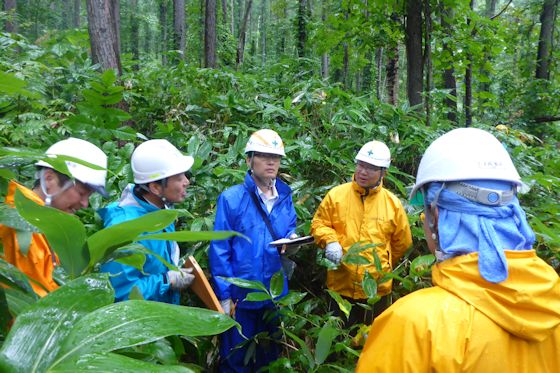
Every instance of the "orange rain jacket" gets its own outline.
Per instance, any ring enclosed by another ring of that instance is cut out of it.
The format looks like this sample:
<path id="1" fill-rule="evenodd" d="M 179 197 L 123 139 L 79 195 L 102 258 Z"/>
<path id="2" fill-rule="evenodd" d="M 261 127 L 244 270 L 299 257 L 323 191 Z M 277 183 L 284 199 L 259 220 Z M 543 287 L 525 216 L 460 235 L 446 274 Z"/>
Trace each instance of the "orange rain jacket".
<path id="1" fill-rule="evenodd" d="M 0 224 L 0 239 L 2 242 L 4 250 L 3 259 L 15 266 L 30 278 L 36 281 L 46 288 L 49 292 L 54 290 L 59 287 L 52 278 L 52 274 L 55 265 L 59 264 L 58 258 L 55 253 L 51 250 L 47 241 L 43 234 L 33 233 L 27 255 L 23 255 L 20 249 L 15 229 Z M 13 206 L 16 188 L 20 190 L 26 197 L 39 204 L 44 205 L 44 201 L 31 190 L 19 184 L 12 180 L 9 184 L 8 193 L 5 200 L 6 204 Z M 48 292 L 37 284 L 30 280 L 33 290 L 40 296 L 45 296 Z"/>
<path id="2" fill-rule="evenodd" d="M 311 233 L 314 237 L 317 244 L 323 249 L 328 243 L 338 241 L 343 248 L 344 255 L 353 244 L 358 242 L 382 244 L 375 248 L 381 262 L 383 271 L 390 272 L 395 264 L 404 254 L 412 242 L 411 233 L 406 214 L 400 200 L 393 194 L 381 185 L 375 190 L 368 193 L 354 181 L 335 187 L 328 192 L 316 212 L 311 225 Z M 327 287 L 343 296 L 357 300 L 367 298 L 361 286 L 365 270 L 376 278 L 380 277 L 375 266 L 372 250 L 365 250 L 360 254 L 368 259 L 371 264 L 365 265 L 356 265 L 341 263 L 337 269 L 327 271 Z M 387 281 L 378 285 L 378 295 L 382 296 L 391 292 L 392 281 Z"/>
<path id="3" fill-rule="evenodd" d="M 506 281 L 496 284 L 488 282 L 481 277 L 478 270 L 478 252 L 446 260 L 434 266 L 432 272 L 434 287 L 417 291 L 399 300 L 375 320 L 370 330 L 368 339 L 358 362 L 357 373 L 384 372 L 447 372 L 560 372 L 560 278 L 553 268 L 537 257 L 535 250 L 525 251 L 505 251 L 508 263 L 509 276 Z"/>

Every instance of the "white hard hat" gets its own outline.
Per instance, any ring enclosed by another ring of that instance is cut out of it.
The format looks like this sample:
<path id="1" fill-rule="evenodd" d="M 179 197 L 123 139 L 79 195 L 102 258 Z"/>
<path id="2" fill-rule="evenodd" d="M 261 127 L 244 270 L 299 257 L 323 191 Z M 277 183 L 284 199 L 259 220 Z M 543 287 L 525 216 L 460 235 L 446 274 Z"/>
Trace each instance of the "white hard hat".
<path id="1" fill-rule="evenodd" d="M 391 156 L 389 148 L 383 143 L 379 141 L 371 141 L 362 146 L 355 158 L 356 161 L 361 161 L 380 167 L 387 168 L 390 166 Z"/>
<path id="2" fill-rule="evenodd" d="M 483 130 L 474 128 L 458 128 L 443 135 L 434 141 L 426 150 L 421 160 L 418 170 L 415 184 L 410 195 L 411 200 L 418 200 L 416 194 L 423 185 L 432 182 L 461 181 L 470 180 L 494 180 L 507 181 L 519 186 L 523 183 L 508 153 L 502 144 L 491 134 Z"/>
<path id="3" fill-rule="evenodd" d="M 188 171 L 192 166 L 194 162 L 193 157 L 184 155 L 173 145 L 169 141 L 162 139 L 149 140 L 139 145 L 134 151 L 131 158 L 131 166 L 136 184 L 143 184 L 164 179 L 168 177 Z"/>
<path id="4" fill-rule="evenodd" d="M 279 135 L 274 131 L 270 129 L 262 129 L 255 132 L 250 136 L 249 140 L 246 145 L 245 149 L 245 153 L 252 152 L 257 152 L 261 153 L 274 154 L 282 156 L 285 156 L 285 154 L 283 142 Z"/>
<path id="5" fill-rule="evenodd" d="M 87 141 L 80 139 L 71 137 L 58 142 L 47 148 L 46 155 L 60 155 L 73 157 L 103 168 L 103 170 L 96 170 L 81 164 L 69 161 L 65 162 L 72 177 L 86 185 L 103 196 L 107 196 L 105 186 L 107 171 L 107 156 L 99 147 Z M 53 166 L 44 161 L 40 161 L 35 164 L 42 167 L 53 168 Z"/>

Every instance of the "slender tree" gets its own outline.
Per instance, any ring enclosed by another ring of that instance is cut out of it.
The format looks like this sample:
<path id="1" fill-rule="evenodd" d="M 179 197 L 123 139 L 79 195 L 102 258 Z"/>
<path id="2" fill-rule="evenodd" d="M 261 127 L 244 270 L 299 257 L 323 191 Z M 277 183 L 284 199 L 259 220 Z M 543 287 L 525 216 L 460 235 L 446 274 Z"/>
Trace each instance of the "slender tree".
<path id="1" fill-rule="evenodd" d="M 73 13 L 72 24 L 74 28 L 79 28 L 81 23 L 80 20 L 81 4 L 81 0 L 74 0 L 73 5 Z"/>
<path id="2" fill-rule="evenodd" d="M 247 27 L 252 5 L 253 0 L 247 0 L 246 7 L 242 21 L 239 30 L 239 40 L 237 50 L 237 54 L 236 65 L 238 66 L 242 64 L 244 60 L 244 53 L 246 38 L 246 33 Z"/>
<path id="3" fill-rule="evenodd" d="M 449 60 L 444 61 L 443 81 L 444 87 L 449 93 L 445 99 L 445 104 L 448 108 L 447 113 L 447 119 L 453 123 L 457 123 L 457 90 L 454 67 L 453 66 L 453 50 L 449 47 L 449 43 L 445 39 L 451 39 L 453 33 L 452 31 L 451 24 L 448 20 L 452 19 L 453 15 L 453 11 L 442 3 L 441 6 L 441 27 L 445 36 L 442 47 L 443 51 L 443 55 L 449 56 Z"/>
<path id="4" fill-rule="evenodd" d="M 298 55 L 300 57 L 304 57 L 306 53 L 305 49 L 306 45 L 307 33 L 306 26 L 307 28 L 306 10 L 307 4 L 307 0 L 298 0 L 297 21 L 297 42 L 296 46 Z"/>
<path id="5" fill-rule="evenodd" d="M 185 0 L 173 0 L 173 11 L 174 17 L 173 21 L 174 39 L 173 38 L 175 50 L 179 51 L 182 59 L 184 58 L 186 43 L 186 31 L 185 8 Z"/>
<path id="6" fill-rule="evenodd" d="M 329 75 L 329 55 L 327 52 L 323 52 L 321 56 L 321 75 L 323 79 L 328 79 Z M 321 17 L 322 23 L 324 26 L 326 22 L 327 12 L 327 4 L 328 0 L 322 0 L 321 3 Z"/>
<path id="7" fill-rule="evenodd" d="M 5 0 L 4 3 L 4 7 L 5 11 L 9 14 L 9 18 L 6 20 L 5 25 L 5 31 L 9 33 L 14 33 L 18 31 L 18 25 L 16 20 L 16 16 L 17 6 L 16 0 Z"/>
<path id="8" fill-rule="evenodd" d="M 406 24 L 405 31 L 406 35 L 405 39 L 406 43 L 407 65 L 407 93 L 410 106 L 420 105 L 422 102 L 423 82 L 422 29 L 422 0 L 407 0 L 406 9 Z"/>
<path id="9" fill-rule="evenodd" d="M 204 48 L 205 53 L 204 55 L 205 61 L 204 66 L 208 68 L 216 68 L 216 0 L 206 0 L 205 13 L 205 24 L 204 31 L 205 29 Z"/>
<path id="10" fill-rule="evenodd" d="M 162 0 L 159 6 L 159 21 L 161 32 L 160 36 L 161 38 L 161 43 L 160 43 L 162 58 L 162 64 L 165 65 L 167 64 L 167 59 L 168 37 L 168 32 L 167 17 L 168 13 L 167 0 Z"/>
<path id="11" fill-rule="evenodd" d="M 227 14 L 228 16 L 228 12 L 227 10 L 228 6 L 227 4 L 227 0 L 221 0 L 222 16 L 222 22 L 224 27 L 227 27 L 228 19 Z"/>
<path id="12" fill-rule="evenodd" d="M 472 71 L 473 67 L 472 60 L 472 53 L 469 51 L 467 51 L 467 65 L 465 73 L 465 95 L 464 99 L 465 119 L 465 126 L 469 128 L 472 124 Z M 475 5 L 475 0 L 470 0 L 470 11 L 472 12 Z M 469 27 L 471 23 L 470 14 L 467 18 L 467 27 Z"/>
<path id="13" fill-rule="evenodd" d="M 536 72 L 536 79 L 550 79 L 550 63 L 551 59 L 554 24 L 558 3 L 559 0 L 544 0 L 542 11 L 540 16 L 541 26 L 537 51 Z"/>
<path id="14" fill-rule="evenodd" d="M 138 13 L 138 4 L 137 0 L 130 0 L 129 6 L 130 14 L 130 42 L 132 55 L 134 60 L 138 61 L 140 56 L 139 55 L 139 24 L 137 15 Z M 135 69 L 137 69 L 139 65 L 135 65 Z"/>
<path id="15" fill-rule="evenodd" d="M 107 0 L 86 0 L 86 5 L 88 21 L 88 27 L 90 39 L 92 58 L 93 62 L 101 65 L 104 70 L 109 69 L 116 69 L 119 75 L 122 73 L 120 59 L 120 47 L 118 47 L 119 41 L 117 24 L 118 20 L 113 19 L 115 15 L 114 9 L 115 5 L 115 1 Z"/>
<path id="16" fill-rule="evenodd" d="M 425 29 L 424 36 L 425 34 L 424 43 L 424 56 L 423 63 L 425 67 L 425 76 L 426 84 L 425 101 L 426 121 L 426 125 L 430 126 L 431 116 L 431 94 L 433 77 L 432 76 L 432 52 L 431 48 L 432 40 L 432 26 L 431 9 L 430 0 L 424 0 L 424 19 Z"/>

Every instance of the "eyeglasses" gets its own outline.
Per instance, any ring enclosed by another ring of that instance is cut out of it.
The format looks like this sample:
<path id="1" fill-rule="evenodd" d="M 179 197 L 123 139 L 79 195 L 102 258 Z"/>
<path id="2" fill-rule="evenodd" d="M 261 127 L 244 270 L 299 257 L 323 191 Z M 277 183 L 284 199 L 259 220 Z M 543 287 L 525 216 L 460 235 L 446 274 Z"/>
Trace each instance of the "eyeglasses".
<path id="1" fill-rule="evenodd" d="M 359 168 L 369 173 L 372 173 L 381 171 L 383 168 L 381 167 L 365 163 L 365 162 L 358 161 L 356 164 L 356 168 Z"/>

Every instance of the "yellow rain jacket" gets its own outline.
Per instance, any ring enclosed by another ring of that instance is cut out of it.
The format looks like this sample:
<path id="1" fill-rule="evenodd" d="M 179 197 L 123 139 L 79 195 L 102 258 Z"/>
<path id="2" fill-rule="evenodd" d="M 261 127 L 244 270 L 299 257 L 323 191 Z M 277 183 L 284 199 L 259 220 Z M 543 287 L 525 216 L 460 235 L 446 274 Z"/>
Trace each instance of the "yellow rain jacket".
<path id="1" fill-rule="evenodd" d="M 27 255 L 23 255 L 21 251 L 18 243 L 15 229 L 0 224 L 0 239 L 3 245 L 4 250 L 3 259 L 15 266 L 30 278 L 38 282 L 49 291 L 55 290 L 58 286 L 52 278 L 52 274 L 55 265 L 59 264 L 57 255 L 51 250 L 45 237 L 43 234 L 33 233 Z M 13 207 L 16 188 L 18 189 L 28 198 L 39 204 L 44 205 L 44 201 L 31 190 L 19 184 L 14 181 L 10 181 L 5 202 Z M 45 296 L 48 292 L 37 284 L 30 280 L 33 290 L 40 296 Z"/>
<path id="2" fill-rule="evenodd" d="M 433 267 L 432 275 L 434 287 L 417 291 L 399 300 L 374 321 L 367 341 L 358 363 L 357 372 L 397 372 L 401 373 L 444 372 L 503 373 L 530 372 L 548 373 L 560 372 L 560 278 L 553 268 L 537 257 L 534 250 L 526 251 L 506 251 L 509 275 L 506 281 L 496 284 L 488 282 L 481 277 L 478 270 L 478 252 L 446 260 Z"/>
<path id="3" fill-rule="evenodd" d="M 404 254 L 412 242 L 411 234 L 407 216 L 399 199 L 381 185 L 376 190 L 367 192 L 354 181 L 337 186 L 329 191 L 316 212 L 311 225 L 311 233 L 314 237 L 317 244 L 323 249 L 328 243 L 338 241 L 343 248 L 344 255 L 353 244 L 358 242 L 382 244 L 375 248 L 384 272 L 390 272 L 395 264 Z M 343 296 L 358 300 L 367 298 L 361 286 L 364 274 L 366 270 L 376 278 L 379 278 L 371 250 L 365 250 L 360 254 L 368 259 L 371 264 L 367 265 L 353 265 L 341 263 L 337 269 L 327 271 L 327 287 Z M 391 292 L 392 281 L 386 281 L 378 286 L 378 295 L 382 296 Z"/>

